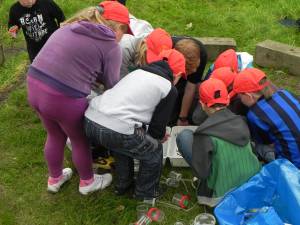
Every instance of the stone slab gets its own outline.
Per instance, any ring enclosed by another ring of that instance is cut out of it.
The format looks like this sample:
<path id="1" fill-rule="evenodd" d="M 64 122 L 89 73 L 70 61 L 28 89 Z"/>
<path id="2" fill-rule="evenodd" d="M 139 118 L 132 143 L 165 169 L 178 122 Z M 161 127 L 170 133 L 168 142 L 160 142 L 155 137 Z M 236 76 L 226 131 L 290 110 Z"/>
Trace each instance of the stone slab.
<path id="1" fill-rule="evenodd" d="M 4 51 L 3 47 L 0 43 L 0 66 L 2 66 L 5 60 Z"/>
<path id="2" fill-rule="evenodd" d="M 260 66 L 264 67 L 268 67 L 287 71 L 291 74 L 300 76 L 300 48 L 277 42 L 270 40 L 266 40 L 256 45 L 255 56 L 255 63 Z"/>
<path id="3" fill-rule="evenodd" d="M 197 39 L 201 41 L 206 48 L 208 56 L 208 60 L 213 61 L 216 59 L 218 55 L 226 50 L 231 49 L 237 50 L 236 49 L 236 42 L 233 38 L 215 37 L 203 37 L 199 38 L 195 37 L 195 39 Z"/>

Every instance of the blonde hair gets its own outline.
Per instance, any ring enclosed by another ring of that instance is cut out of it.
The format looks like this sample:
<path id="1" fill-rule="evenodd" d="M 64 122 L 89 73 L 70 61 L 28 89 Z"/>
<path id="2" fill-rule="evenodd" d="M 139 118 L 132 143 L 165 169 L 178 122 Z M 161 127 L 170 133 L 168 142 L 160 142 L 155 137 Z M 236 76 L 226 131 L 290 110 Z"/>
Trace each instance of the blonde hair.
<path id="1" fill-rule="evenodd" d="M 119 22 L 111 20 L 107 20 L 101 16 L 101 14 L 97 7 L 88 7 L 78 12 L 73 16 L 62 23 L 61 22 L 61 26 L 63 26 L 77 22 L 82 21 L 87 21 L 89 22 L 101 24 L 106 26 L 110 28 L 114 31 L 120 30 L 124 33 L 126 33 L 128 28 L 128 26 Z"/>
<path id="2" fill-rule="evenodd" d="M 200 60 L 200 46 L 192 39 L 187 38 L 179 41 L 175 44 L 174 48 L 183 54 L 186 60 L 186 66 L 187 74 L 189 74 L 188 70 L 189 71 L 191 71 L 195 69 L 199 66 Z"/>
<path id="3" fill-rule="evenodd" d="M 270 99 L 274 93 L 277 89 L 272 83 L 267 84 L 262 90 L 261 90 L 257 92 L 252 93 L 256 98 L 260 98 L 262 96 L 266 99 Z M 268 82 L 269 82 L 266 77 L 264 78 L 263 79 L 259 81 L 259 85 L 265 85 L 267 81 Z"/>
<path id="4" fill-rule="evenodd" d="M 146 40 L 143 40 L 138 44 L 136 53 L 135 54 L 135 64 L 138 66 L 142 66 L 147 64 L 146 56 L 147 50 L 147 45 L 145 41 Z"/>

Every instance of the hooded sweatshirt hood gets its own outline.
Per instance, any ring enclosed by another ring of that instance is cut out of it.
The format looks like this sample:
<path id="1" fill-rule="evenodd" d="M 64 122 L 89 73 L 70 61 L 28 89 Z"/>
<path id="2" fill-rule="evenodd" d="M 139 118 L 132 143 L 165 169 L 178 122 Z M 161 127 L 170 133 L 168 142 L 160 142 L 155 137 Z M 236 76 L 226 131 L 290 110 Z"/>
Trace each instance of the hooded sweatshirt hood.
<path id="1" fill-rule="evenodd" d="M 115 32 L 108 27 L 100 24 L 97 24 L 85 21 L 79 21 L 79 22 L 71 24 L 71 30 L 75 33 L 81 34 L 87 36 L 88 36 L 94 39 L 111 41 L 116 39 Z"/>
<path id="2" fill-rule="evenodd" d="M 226 109 L 215 112 L 215 113 L 207 118 L 198 128 L 195 132 L 195 135 L 200 134 L 204 134 L 209 136 L 213 136 L 224 140 L 236 145 L 240 146 L 244 146 L 249 143 L 250 137 L 250 133 L 248 127 L 246 123 L 241 116 L 236 115 L 226 108 Z"/>
<path id="3" fill-rule="evenodd" d="M 171 82 L 173 81 L 173 74 L 171 69 L 166 61 L 162 60 L 159 61 L 157 61 L 143 66 L 139 69 L 150 72 L 163 77 Z"/>

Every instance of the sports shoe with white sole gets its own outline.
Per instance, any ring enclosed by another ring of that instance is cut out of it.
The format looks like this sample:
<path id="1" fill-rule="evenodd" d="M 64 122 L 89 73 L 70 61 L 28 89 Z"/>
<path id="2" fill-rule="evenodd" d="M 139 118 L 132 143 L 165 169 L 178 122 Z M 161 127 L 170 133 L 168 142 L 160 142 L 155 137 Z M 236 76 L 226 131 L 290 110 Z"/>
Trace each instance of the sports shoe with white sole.
<path id="1" fill-rule="evenodd" d="M 71 179 L 73 173 L 71 168 L 64 168 L 62 174 L 62 175 L 59 181 L 53 184 L 52 185 L 49 181 L 50 177 L 48 180 L 48 185 L 47 189 L 48 191 L 53 193 L 57 193 L 61 187 L 64 183 Z"/>
<path id="2" fill-rule="evenodd" d="M 102 190 L 109 186 L 111 184 L 112 180 L 112 175 L 109 173 L 107 173 L 102 175 L 96 174 L 94 174 L 94 180 L 91 184 L 84 186 L 79 186 L 79 191 L 82 195 L 86 195 L 90 193 L 94 192 L 98 190 Z"/>

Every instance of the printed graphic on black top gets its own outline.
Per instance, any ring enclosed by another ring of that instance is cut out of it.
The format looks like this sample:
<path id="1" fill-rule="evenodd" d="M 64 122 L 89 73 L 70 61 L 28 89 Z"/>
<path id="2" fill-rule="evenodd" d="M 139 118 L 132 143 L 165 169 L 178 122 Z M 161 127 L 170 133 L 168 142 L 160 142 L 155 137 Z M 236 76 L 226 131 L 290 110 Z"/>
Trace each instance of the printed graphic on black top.
<path id="1" fill-rule="evenodd" d="M 26 13 L 24 16 L 20 17 L 19 21 L 24 30 L 25 34 L 31 39 L 37 42 L 41 41 L 43 37 L 47 34 L 48 34 L 48 29 L 44 20 L 43 17 L 43 16 L 39 9 L 38 11 L 34 11 L 33 14 Z"/>

